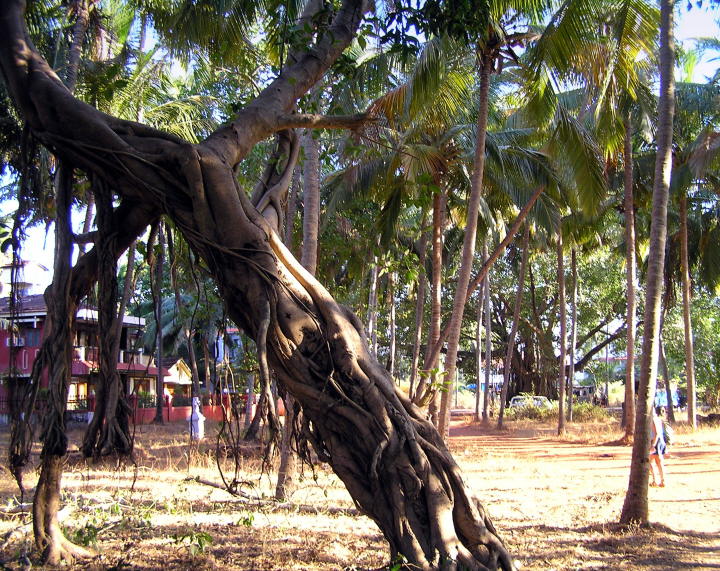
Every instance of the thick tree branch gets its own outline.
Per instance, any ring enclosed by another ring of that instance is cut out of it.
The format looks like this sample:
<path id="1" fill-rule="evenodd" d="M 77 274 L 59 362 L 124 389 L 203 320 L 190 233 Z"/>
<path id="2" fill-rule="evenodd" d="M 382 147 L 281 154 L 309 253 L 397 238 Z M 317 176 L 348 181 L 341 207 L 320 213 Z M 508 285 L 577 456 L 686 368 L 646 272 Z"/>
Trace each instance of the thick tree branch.
<path id="1" fill-rule="evenodd" d="M 296 114 L 285 114 L 278 117 L 277 124 L 279 128 L 300 128 L 323 129 L 346 129 L 355 130 L 365 125 L 369 122 L 378 120 L 365 113 L 359 113 L 352 115 L 340 115 L 306 114 L 298 113 Z"/>

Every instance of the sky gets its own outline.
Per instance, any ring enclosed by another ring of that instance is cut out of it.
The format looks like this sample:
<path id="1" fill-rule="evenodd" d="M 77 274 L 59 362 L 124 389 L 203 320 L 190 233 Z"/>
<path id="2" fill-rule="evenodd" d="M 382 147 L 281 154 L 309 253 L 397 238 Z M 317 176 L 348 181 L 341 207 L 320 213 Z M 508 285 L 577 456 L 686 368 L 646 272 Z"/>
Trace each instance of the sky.
<path id="1" fill-rule="evenodd" d="M 702 8 L 694 7 L 688 11 L 686 3 L 679 1 L 676 17 L 676 41 L 688 47 L 692 47 L 694 39 L 704 37 L 720 37 L 720 28 L 717 22 L 720 17 L 720 11 L 710 9 L 706 6 Z M 40 227 L 30 230 L 23 248 L 23 258 L 44 266 L 51 270 L 53 263 L 54 231 L 52 227 L 47 237 L 44 228 Z M 695 68 L 693 81 L 704 82 L 706 78 L 712 76 L 720 64 L 720 60 L 712 61 L 713 55 L 709 54 L 703 58 Z M 27 281 L 37 282 L 36 293 L 40 293 L 49 283 L 51 279 L 51 271 L 46 272 L 38 272 L 25 276 Z M 5 214 L 11 212 L 15 207 L 12 202 L 0 203 L 0 213 Z M 73 216 L 76 229 L 80 226 L 84 217 L 84 212 L 76 212 Z"/>

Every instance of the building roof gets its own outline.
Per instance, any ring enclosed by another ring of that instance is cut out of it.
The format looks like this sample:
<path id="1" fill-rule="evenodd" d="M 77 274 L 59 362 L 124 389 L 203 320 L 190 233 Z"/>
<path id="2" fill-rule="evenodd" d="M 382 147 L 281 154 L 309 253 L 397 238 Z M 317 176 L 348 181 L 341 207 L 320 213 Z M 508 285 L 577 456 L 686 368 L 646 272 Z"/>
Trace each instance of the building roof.
<path id="1" fill-rule="evenodd" d="M 158 370 L 155 366 L 144 365 L 140 363 L 117 363 L 116 367 L 119 372 L 130 374 L 134 376 L 150 377 L 154 377 L 158 375 Z M 98 371 L 98 363 L 93 361 L 79 360 L 75 359 L 72 363 L 72 375 L 79 376 L 84 376 Z M 162 374 L 164 378 L 170 374 L 166 368 L 162 368 Z"/>
<path id="2" fill-rule="evenodd" d="M 47 315 L 47 307 L 43 294 L 34 294 L 21 297 L 16 308 L 17 315 L 20 317 L 43 317 Z M 77 311 L 77 319 L 83 321 L 97 321 L 98 317 L 98 313 L 96 309 L 83 304 Z M 0 299 L 0 318 L 11 318 L 10 303 L 10 297 L 4 297 Z M 126 315 L 123 318 L 123 324 L 129 326 L 144 327 L 145 323 L 145 318 Z"/>

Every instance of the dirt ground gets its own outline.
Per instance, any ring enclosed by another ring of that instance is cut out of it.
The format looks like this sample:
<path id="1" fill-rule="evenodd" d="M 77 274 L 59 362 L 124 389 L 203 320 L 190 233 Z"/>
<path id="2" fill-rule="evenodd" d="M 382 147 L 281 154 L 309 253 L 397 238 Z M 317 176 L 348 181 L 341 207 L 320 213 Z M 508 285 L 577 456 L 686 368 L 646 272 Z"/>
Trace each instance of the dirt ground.
<path id="1" fill-rule="evenodd" d="M 172 569 L 273 570 L 377 569 L 389 564 L 387 548 L 380 532 L 368 518 L 358 514 L 342 484 L 326 470 L 306 471 L 286 504 L 271 501 L 276 474 L 260 476 L 261 463 L 254 454 L 244 459 L 240 476 L 245 497 L 235 497 L 208 483 L 220 483 L 211 441 L 189 453 L 183 425 L 142 427 L 136 436 L 136 466 L 90 466 L 71 453 L 64 480 L 63 525 L 67 536 L 96 550 L 97 558 L 64 568 L 165 570 Z M 667 488 L 650 488 L 651 527 L 623 529 L 616 525 L 627 485 L 631 448 L 608 444 L 619 437 L 619 432 L 605 424 L 571 425 L 568 434 L 558 439 L 552 426 L 513 421 L 502 433 L 461 418 L 453 422 L 450 445 L 468 483 L 488 509 L 500 533 L 522 569 L 549 570 L 629 569 L 633 570 L 720 569 L 720 428 L 705 428 L 692 434 L 679 429 L 667 463 Z M 32 548 L 31 520 L 6 469 L 0 466 L 0 569 L 27 569 L 39 566 Z M 0 442 L 6 450 L 7 433 L 0 433 Z M 72 434 L 75 446 L 81 431 Z"/>

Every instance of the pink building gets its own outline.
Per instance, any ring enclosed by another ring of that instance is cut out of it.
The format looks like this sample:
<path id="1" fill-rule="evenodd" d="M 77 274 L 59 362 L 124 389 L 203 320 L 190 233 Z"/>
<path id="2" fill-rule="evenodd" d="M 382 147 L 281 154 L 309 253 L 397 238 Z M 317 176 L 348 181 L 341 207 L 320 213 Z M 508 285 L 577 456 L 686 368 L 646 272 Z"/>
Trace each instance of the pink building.
<path id="1" fill-rule="evenodd" d="M 29 381 L 33 365 L 39 352 L 48 310 L 42 295 L 24 295 L 12 316 L 8 297 L 0 300 L 0 404 L 0 421 L 7 421 L 8 407 L 8 378 L 13 377 L 19 382 Z M 82 306 L 77 313 L 73 344 L 74 348 L 68 398 L 68 411 L 88 411 L 93 409 L 94 385 L 98 372 L 98 358 L 99 354 L 97 310 Z M 158 371 L 148 356 L 144 355 L 139 339 L 146 320 L 136 317 L 124 316 L 121 333 L 119 358 L 117 369 L 128 393 L 149 398 L 155 394 L 155 381 Z M 41 379 L 41 388 L 47 387 L 47 371 Z M 169 373 L 163 368 L 163 376 Z"/>

